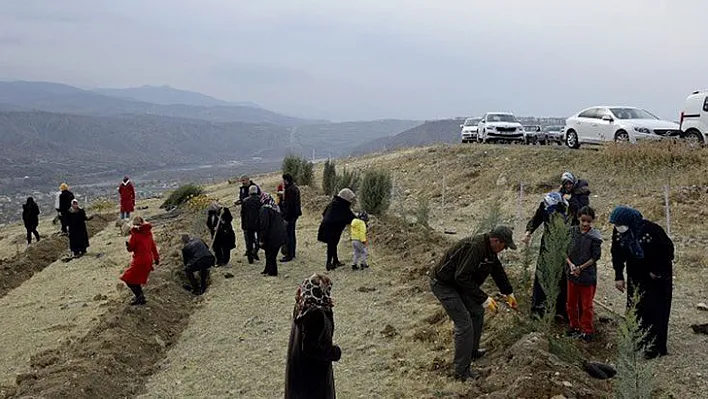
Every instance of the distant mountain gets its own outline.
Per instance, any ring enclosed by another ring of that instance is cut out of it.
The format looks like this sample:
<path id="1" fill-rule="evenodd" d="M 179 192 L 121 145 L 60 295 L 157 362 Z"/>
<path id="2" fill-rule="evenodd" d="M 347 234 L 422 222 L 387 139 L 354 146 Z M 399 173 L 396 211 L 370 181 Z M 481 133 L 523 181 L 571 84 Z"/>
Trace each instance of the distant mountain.
<path id="1" fill-rule="evenodd" d="M 169 105 L 158 104 L 108 96 L 62 84 L 42 82 L 0 82 L 0 104 L 8 104 L 25 109 L 39 110 L 48 112 L 103 116 L 115 116 L 123 114 L 153 115 L 183 118 L 201 119 L 214 122 L 270 123 L 287 126 L 297 126 L 316 123 L 324 123 L 328 121 L 307 120 L 283 115 L 270 111 L 258 108 L 244 106 L 226 105 L 209 107 L 179 104 Z"/>
<path id="2" fill-rule="evenodd" d="M 239 102 L 235 103 L 229 102 L 200 93 L 173 88 L 167 85 L 159 86 L 154 86 L 146 85 L 140 87 L 119 89 L 115 88 L 99 88 L 92 91 L 103 95 L 155 104 L 166 105 L 180 104 L 204 107 L 225 106 L 239 106 L 255 108 L 262 108 L 255 103 L 245 102 Z"/>
<path id="3" fill-rule="evenodd" d="M 435 143 L 454 143 L 459 141 L 460 125 L 465 119 L 444 119 L 446 120 L 429 121 L 398 134 L 392 137 L 386 137 L 374 140 L 352 149 L 351 155 L 360 155 L 380 151 L 384 151 L 408 147 L 424 146 Z"/>

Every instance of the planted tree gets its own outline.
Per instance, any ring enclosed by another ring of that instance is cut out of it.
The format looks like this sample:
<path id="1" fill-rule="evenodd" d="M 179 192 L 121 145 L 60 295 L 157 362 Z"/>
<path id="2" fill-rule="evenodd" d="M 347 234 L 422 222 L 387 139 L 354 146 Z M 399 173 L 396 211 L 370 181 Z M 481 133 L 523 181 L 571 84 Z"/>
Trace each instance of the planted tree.
<path id="1" fill-rule="evenodd" d="M 541 287 L 546 295 L 546 300 L 544 306 L 545 310 L 543 323 L 546 330 L 550 329 L 551 323 L 556 311 L 556 299 L 560 292 L 560 282 L 564 272 L 567 253 L 571 240 L 568 223 L 562 215 L 558 214 L 552 214 L 546 226 L 546 230 L 544 234 L 544 246 L 537 267 L 537 273 Z"/>
<path id="2" fill-rule="evenodd" d="M 347 168 L 343 168 L 342 173 L 336 176 L 336 180 L 334 192 L 335 194 L 344 188 L 350 188 L 352 191 L 357 192 L 359 188 L 361 181 L 361 173 L 357 171 L 353 170 L 348 170 Z"/>
<path id="3" fill-rule="evenodd" d="M 637 314 L 636 305 L 641 297 L 636 290 L 632 300 L 632 305 L 628 310 L 625 318 L 619 323 L 617 346 L 618 350 L 616 362 L 617 374 L 614 383 L 614 394 L 617 399 L 648 399 L 652 397 L 652 370 L 650 364 L 645 360 L 643 355 L 648 346 L 653 344 L 647 341 L 647 332 L 641 328 L 640 321 Z"/>
<path id="4" fill-rule="evenodd" d="M 379 215 L 383 215 L 389 207 L 391 203 L 392 180 L 390 172 L 372 169 L 365 172 L 361 183 L 361 187 L 359 191 L 359 195 L 361 207 L 370 214 Z"/>
<path id="5" fill-rule="evenodd" d="M 171 193 L 161 206 L 161 208 L 168 208 L 177 207 L 186 203 L 191 199 L 198 196 L 202 195 L 204 191 L 202 187 L 192 184 L 188 184 L 178 188 Z"/>
<path id="6" fill-rule="evenodd" d="M 335 162 L 329 159 L 324 163 L 324 167 L 322 184 L 323 194 L 330 196 L 336 194 L 337 179 Z"/>
<path id="7" fill-rule="evenodd" d="M 285 157 L 282 164 L 282 169 L 283 173 L 288 173 L 292 175 L 296 183 L 300 185 L 307 186 L 312 185 L 314 178 L 314 167 L 311 162 L 304 158 L 292 155 Z"/>

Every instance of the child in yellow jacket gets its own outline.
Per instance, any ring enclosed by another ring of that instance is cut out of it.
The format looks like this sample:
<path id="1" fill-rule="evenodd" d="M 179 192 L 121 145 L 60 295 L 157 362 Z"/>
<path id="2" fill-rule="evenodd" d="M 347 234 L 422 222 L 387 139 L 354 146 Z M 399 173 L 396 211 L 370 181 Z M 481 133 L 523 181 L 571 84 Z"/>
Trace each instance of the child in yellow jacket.
<path id="1" fill-rule="evenodd" d="M 360 212 L 356 218 L 351 223 L 351 237 L 353 249 L 353 262 L 352 269 L 354 270 L 365 269 L 369 267 L 367 263 L 368 252 L 367 229 L 368 216 L 366 212 Z"/>

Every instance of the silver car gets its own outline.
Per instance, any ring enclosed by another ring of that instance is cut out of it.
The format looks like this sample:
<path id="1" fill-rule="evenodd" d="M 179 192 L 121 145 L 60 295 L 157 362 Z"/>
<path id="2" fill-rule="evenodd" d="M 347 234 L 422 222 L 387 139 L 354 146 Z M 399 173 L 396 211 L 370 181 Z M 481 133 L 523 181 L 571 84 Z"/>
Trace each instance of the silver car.
<path id="1" fill-rule="evenodd" d="M 560 145 L 564 143 L 564 126 L 558 125 L 554 125 L 552 126 L 548 126 L 544 129 L 548 143 L 556 143 Z"/>

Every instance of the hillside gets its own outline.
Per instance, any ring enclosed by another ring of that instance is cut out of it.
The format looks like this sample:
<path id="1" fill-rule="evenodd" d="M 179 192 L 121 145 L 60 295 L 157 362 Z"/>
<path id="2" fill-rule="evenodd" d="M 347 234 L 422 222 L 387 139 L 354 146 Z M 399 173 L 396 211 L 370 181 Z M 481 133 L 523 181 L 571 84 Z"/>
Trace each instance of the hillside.
<path id="1" fill-rule="evenodd" d="M 268 123 L 289 126 L 293 126 L 323 122 L 324 121 L 308 120 L 283 115 L 263 109 L 248 106 L 230 105 L 200 106 L 184 104 L 168 104 L 154 103 L 110 96 L 62 84 L 43 82 L 18 82 L 0 82 L 0 104 L 9 104 L 25 108 L 50 112 L 100 116 L 115 116 L 123 114 L 151 115 L 171 117 L 199 119 L 215 122 Z"/>
<path id="2" fill-rule="evenodd" d="M 708 200 L 708 151 L 661 145 L 607 147 L 598 151 L 548 147 L 474 145 L 419 148 L 347 160 L 347 167 L 361 171 L 371 167 L 392 171 L 395 181 L 393 204 L 386 217 L 373 217 L 370 227 L 370 270 L 356 272 L 346 267 L 332 272 L 336 327 L 334 341 L 342 347 L 342 359 L 333 366 L 338 397 L 457 398 L 470 397 L 547 399 L 553 397 L 597 398 L 611 396 L 612 382 L 592 379 L 576 363 L 547 345 L 527 322 L 531 281 L 537 248 L 532 248 L 527 262 L 522 251 L 506 251 L 500 256 L 521 304 L 518 313 L 506 309 L 486 316 L 482 345 L 490 351 L 474 365 L 481 378 L 465 384 L 449 379 L 453 342 L 452 325 L 430 291 L 426 271 L 454 241 L 468 235 L 493 218 L 517 227 L 516 240 L 546 191 L 556 188 L 561 172 L 571 170 L 590 182 L 593 206 L 598 211 L 597 227 L 609 238 L 608 214 L 616 204 L 633 204 L 649 219 L 664 225 L 663 186 L 671 180 L 671 235 L 676 246 L 673 301 L 668 356 L 651 361 L 655 397 L 698 398 L 708 390 L 703 351 L 708 337 L 691 332 L 689 325 L 706 319 L 694 304 L 706 301 L 706 219 L 701 204 Z M 11 250 L 0 255 L 0 269 L 13 271 L 12 277 L 0 273 L 0 318 L 9 322 L 0 339 L 0 398 L 43 397 L 281 397 L 294 294 L 298 283 L 313 272 L 324 272 L 324 246 L 315 242 L 322 209 L 330 200 L 315 189 L 303 187 L 303 215 L 298 227 L 299 251 L 296 262 L 281 264 L 278 278 L 258 277 L 262 262 L 251 267 L 243 260 L 241 242 L 233 253 L 232 268 L 212 270 L 212 284 L 204 297 L 196 299 L 181 288 L 178 230 L 207 237 L 202 209 L 189 207 L 168 214 L 156 210 L 159 201 L 142 202 L 163 256 L 146 287 L 148 307 L 128 307 L 129 292 L 115 279 L 129 258 L 112 222 L 94 236 L 90 253 L 82 259 L 62 262 L 63 238 L 51 237 L 24 253 L 11 249 L 24 233 L 19 225 L 0 230 L 0 245 Z M 598 269 L 597 315 L 595 343 L 568 342 L 585 359 L 614 363 L 619 316 L 625 308 L 625 296 L 615 289 L 607 239 Z M 236 187 L 225 183 L 208 188 L 209 197 L 230 204 Z M 428 202 L 430 229 L 415 221 L 421 200 Z M 279 183 L 279 174 L 254 177 L 267 190 Z M 351 249 L 345 235 L 339 250 L 342 260 L 348 261 Z M 491 294 L 497 291 L 490 282 L 483 287 Z M 456 235 L 441 234 L 443 230 L 456 231 Z M 51 228 L 44 220 L 40 231 Z M 115 208 L 100 208 L 114 214 Z"/>
<path id="3" fill-rule="evenodd" d="M 373 152 L 384 151 L 389 151 L 402 148 L 423 146 L 438 143 L 454 143 L 459 141 L 460 124 L 465 120 L 457 119 L 444 119 L 446 120 L 429 121 L 409 129 L 393 136 L 380 138 L 364 144 L 352 149 L 351 155 L 361 155 Z"/>
<path id="4" fill-rule="evenodd" d="M 91 91 L 104 95 L 149 103 L 165 105 L 179 104 L 205 107 L 220 106 L 244 106 L 254 108 L 262 108 L 256 104 L 247 102 L 238 102 L 234 103 L 215 98 L 201 93 L 174 88 L 167 85 L 159 86 L 144 85 L 140 87 L 124 88 L 100 88 L 94 89 Z"/>

